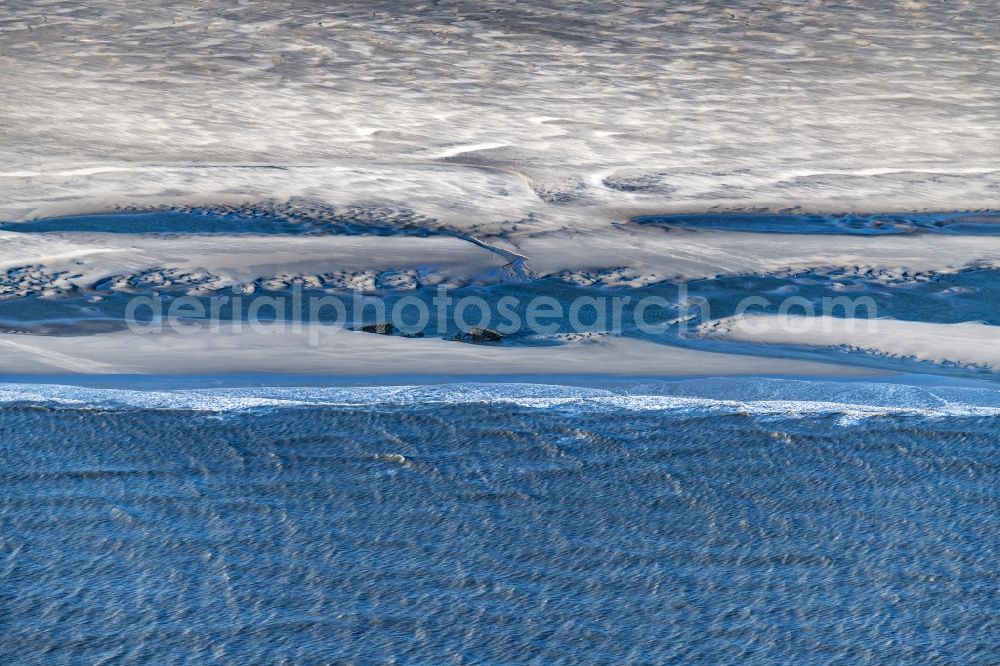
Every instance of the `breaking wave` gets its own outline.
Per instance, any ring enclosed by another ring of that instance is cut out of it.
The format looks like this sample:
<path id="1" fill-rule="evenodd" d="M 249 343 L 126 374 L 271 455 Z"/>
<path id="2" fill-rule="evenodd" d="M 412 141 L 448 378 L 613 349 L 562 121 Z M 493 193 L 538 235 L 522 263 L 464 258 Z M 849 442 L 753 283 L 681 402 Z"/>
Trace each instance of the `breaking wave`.
<path id="1" fill-rule="evenodd" d="M 314 407 L 347 408 L 394 407 L 417 407 L 427 405 L 493 404 L 577 412 L 660 411 L 787 416 L 803 416 L 833 414 L 853 418 L 890 416 L 952 417 L 957 416 L 1000 416 L 1000 390 L 965 386 L 921 386 L 884 383 L 765 379 L 720 378 L 700 380 L 610 383 L 605 388 L 525 383 L 477 383 L 352 387 L 246 387 L 164 390 L 93 388 L 67 385 L 0 383 L 0 409 L 22 404 L 63 409 L 104 410 L 163 410 L 219 413 L 251 410 Z"/>

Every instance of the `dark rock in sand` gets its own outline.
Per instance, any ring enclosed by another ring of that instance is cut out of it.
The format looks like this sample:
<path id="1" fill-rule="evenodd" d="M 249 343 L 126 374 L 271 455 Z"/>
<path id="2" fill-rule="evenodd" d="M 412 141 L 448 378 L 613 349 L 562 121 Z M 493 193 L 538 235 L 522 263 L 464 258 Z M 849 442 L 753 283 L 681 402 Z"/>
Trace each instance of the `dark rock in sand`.
<path id="1" fill-rule="evenodd" d="M 480 327 L 474 327 L 469 331 L 468 336 L 472 341 L 479 342 L 490 342 L 502 340 L 503 336 L 501 333 L 491 329 Z"/>
<path id="2" fill-rule="evenodd" d="M 361 332 L 373 333 L 383 335 L 392 335 L 394 330 L 393 324 L 389 322 L 383 322 L 381 323 L 377 323 L 365 325 L 360 328 Z"/>

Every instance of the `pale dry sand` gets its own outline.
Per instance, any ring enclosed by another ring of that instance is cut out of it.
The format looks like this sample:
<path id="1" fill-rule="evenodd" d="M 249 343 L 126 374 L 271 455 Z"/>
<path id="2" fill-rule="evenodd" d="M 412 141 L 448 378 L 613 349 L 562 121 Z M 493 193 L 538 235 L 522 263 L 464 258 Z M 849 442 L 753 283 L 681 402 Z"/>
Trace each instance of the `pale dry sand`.
<path id="1" fill-rule="evenodd" d="M 701 334 L 712 339 L 768 344 L 844 348 L 854 353 L 913 360 L 939 365 L 943 364 L 1000 371 L 1000 327 L 974 322 L 947 324 L 882 319 L 872 320 L 856 320 L 822 316 L 816 317 L 765 315 L 746 315 L 707 323 L 700 327 Z"/>
<path id="2" fill-rule="evenodd" d="M 906 276 L 950 273 L 970 267 L 1000 268 L 1000 237 L 900 235 L 896 236 L 826 236 L 695 230 L 665 230 L 651 226 L 628 225 L 599 232 L 562 231 L 537 235 L 510 235 L 481 242 L 446 236 L 217 236 L 177 235 L 167 236 L 100 233 L 20 233 L 0 231 L 0 270 L 32 266 L 59 278 L 61 286 L 86 291 L 105 278 L 116 276 L 124 280 L 151 271 L 167 274 L 194 273 L 192 287 L 210 291 L 270 278 L 338 273 L 351 288 L 375 290 L 378 275 L 387 272 L 419 274 L 422 286 L 488 283 L 519 276 L 510 261 L 516 255 L 523 258 L 523 272 L 530 277 L 558 277 L 579 282 L 586 274 L 603 273 L 604 282 L 633 287 L 665 280 L 690 280 L 720 276 L 814 270 L 840 270 L 878 282 L 898 280 Z M 45 277 L 34 287 L 36 292 L 47 289 Z"/>
<path id="3" fill-rule="evenodd" d="M 201 331 L 195 334 L 170 333 L 139 335 L 130 331 L 75 337 L 47 337 L 0 334 L 0 366 L 6 374 L 110 373 L 183 374 L 269 373 L 342 375 L 433 374 L 491 376 L 539 374 L 644 376 L 819 375 L 863 376 L 873 371 L 822 363 L 762 358 L 688 350 L 642 341 L 608 337 L 598 342 L 571 343 L 560 347 L 534 348 L 475 345 L 438 339 L 407 339 L 334 329 L 279 333 L 255 332 L 248 327 L 242 333 Z"/>
<path id="4" fill-rule="evenodd" d="M 470 0 L 418 4 L 379 0 L 359 4 L 183 1 L 78 4 L 59 0 L 6 2 L 0 15 L 0 128 L 0 219 L 162 204 L 236 204 L 301 197 L 336 205 L 400 205 L 458 227 L 606 228 L 609 222 L 643 212 L 765 207 L 839 211 L 1000 208 L 1000 125 L 999 12 L 984 2 L 761 3 L 751 0 L 677 5 L 652 0 L 579 2 Z"/>
<path id="5" fill-rule="evenodd" d="M 764 4 L 750 0 L 666 6 L 653 0 L 513 3 L 489 0 L 410 4 L 381 0 L 360 4 L 180 1 L 79 4 L 44 0 L 6 3 L 0 13 L 0 221 L 134 208 L 213 206 L 289 211 L 348 210 L 470 235 L 493 247 L 455 238 L 222 237 L 0 232 L 0 294 L 20 296 L 87 292 L 101 280 L 150 290 L 175 280 L 198 293 L 264 280 L 280 286 L 298 279 L 368 289 L 393 285 L 453 285 L 555 274 L 578 282 L 597 272 L 605 285 L 640 286 L 657 280 L 843 268 L 875 283 L 978 267 L 1000 268 L 1000 238 L 916 235 L 871 238 L 660 229 L 627 223 L 635 215 L 687 211 L 782 209 L 837 212 L 1000 209 L 1000 68 L 1000 13 L 981 1 Z M 416 369 L 458 364 L 550 367 L 592 362 L 647 373 L 699 365 L 700 353 L 652 345 L 647 355 L 672 361 L 617 360 L 648 343 L 616 342 L 595 356 L 593 349 L 459 351 L 444 341 L 342 339 L 327 352 L 300 353 L 292 335 L 265 366 L 378 368 L 380 352 Z M 163 367 L 153 344 L 110 335 L 64 340 L 3 336 L 11 371 L 79 360 L 80 368 Z M 207 357 L 183 343 L 176 354 L 198 369 Z M 739 362 L 759 372 L 777 371 L 772 359 Z M 220 350 L 219 367 L 238 367 L 237 354 Z M 137 343 L 145 360 L 121 359 Z M 736 356 L 707 364 L 722 371 Z M 257 341 L 217 341 L 251 349 Z M 511 266 L 511 252 L 524 256 L 523 265 Z"/>
<path id="6" fill-rule="evenodd" d="M 191 286 L 215 290 L 278 276 L 316 275 L 333 272 L 358 278 L 357 289 L 375 289 L 374 281 L 366 278 L 389 271 L 421 273 L 423 277 L 453 286 L 502 276 L 507 258 L 473 243 L 449 237 L 304 236 L 281 237 L 265 236 L 169 236 L 114 234 L 27 234 L 0 231 L 0 270 L 28 266 L 40 267 L 49 275 L 63 274 L 63 283 L 87 291 L 101 280 L 112 276 L 131 277 L 153 270 L 166 274 L 201 274 Z M 44 289 L 44 279 L 36 288 Z"/>
<path id="7" fill-rule="evenodd" d="M 930 238 L 924 235 L 870 236 L 752 233 L 732 231 L 673 229 L 669 231 L 650 225 L 631 224 L 600 232 L 569 231 L 533 236 L 515 236 L 507 243 L 497 243 L 525 256 L 532 270 L 542 275 L 623 268 L 633 269 L 637 283 L 666 279 L 686 280 L 736 274 L 764 274 L 815 269 L 846 269 L 859 275 L 871 270 L 887 279 L 918 273 L 949 273 L 969 266 L 1000 267 L 1000 237 L 942 236 Z"/>

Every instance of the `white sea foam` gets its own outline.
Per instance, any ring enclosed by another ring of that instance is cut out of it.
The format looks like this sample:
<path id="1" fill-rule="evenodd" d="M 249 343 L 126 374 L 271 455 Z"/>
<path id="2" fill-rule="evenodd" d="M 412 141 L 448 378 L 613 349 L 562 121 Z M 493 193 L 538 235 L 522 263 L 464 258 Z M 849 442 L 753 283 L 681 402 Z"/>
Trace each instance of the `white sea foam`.
<path id="1" fill-rule="evenodd" d="M 847 420 L 884 416 L 955 417 L 1000 417 L 1000 390 L 962 387 L 923 387 L 893 384 L 791 380 L 762 380 L 718 379 L 692 382 L 661 382 L 657 386 L 617 384 L 613 389 L 541 384 L 498 384 L 476 383 L 366 387 L 252 387 L 168 390 L 113 389 L 41 384 L 0 384 L 0 405 L 29 404 L 76 409 L 119 410 L 170 410 L 214 413 L 310 407 L 343 408 L 400 407 L 438 405 L 499 405 L 570 412 L 667 411 L 689 414 L 745 414 L 757 416 L 804 417 L 836 414 Z M 769 391 L 779 399 L 756 399 L 762 390 Z M 796 398 L 781 397 L 794 394 Z"/>

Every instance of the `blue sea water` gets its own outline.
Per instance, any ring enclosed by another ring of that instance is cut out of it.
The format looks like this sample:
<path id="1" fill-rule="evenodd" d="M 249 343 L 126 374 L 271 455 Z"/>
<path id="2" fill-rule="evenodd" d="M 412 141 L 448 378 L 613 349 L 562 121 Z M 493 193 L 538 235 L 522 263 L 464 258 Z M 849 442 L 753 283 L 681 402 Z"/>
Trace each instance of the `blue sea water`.
<path id="1" fill-rule="evenodd" d="M 599 388 L 521 384 L 310 388 L 110 389 L 0 384 L 0 546 L 0 663 L 538 663 L 994 663 L 1000 650 L 997 585 L 999 392 L 991 388 L 758 380 L 620 382 Z"/>

